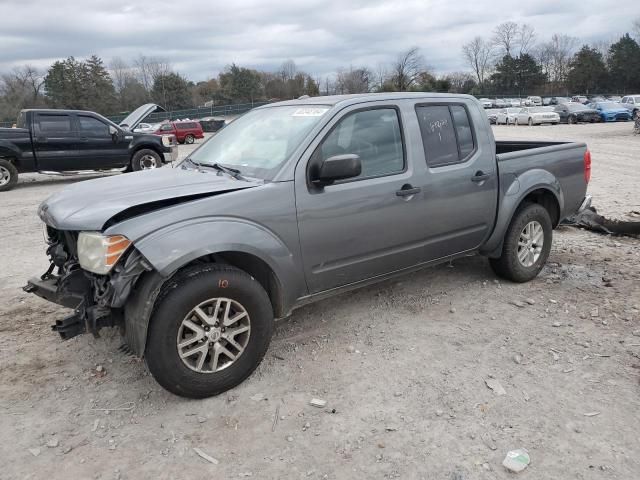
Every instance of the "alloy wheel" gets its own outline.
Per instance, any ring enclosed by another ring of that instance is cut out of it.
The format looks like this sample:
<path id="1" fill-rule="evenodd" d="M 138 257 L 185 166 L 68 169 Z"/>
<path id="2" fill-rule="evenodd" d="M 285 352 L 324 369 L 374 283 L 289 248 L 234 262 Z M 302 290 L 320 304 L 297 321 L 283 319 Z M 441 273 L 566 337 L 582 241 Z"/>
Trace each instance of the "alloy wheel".
<path id="1" fill-rule="evenodd" d="M 153 169 L 157 168 L 157 161 L 155 157 L 152 155 L 148 154 L 143 156 L 140 160 L 140 169 L 143 170 Z"/>
<path id="2" fill-rule="evenodd" d="M 531 267 L 537 262 L 541 255 L 544 243 L 544 231 L 542 226 L 539 222 L 534 220 L 526 224 L 519 236 L 517 254 L 519 262 L 525 267 Z"/>
<path id="3" fill-rule="evenodd" d="M 0 186 L 4 186 L 8 184 L 11 178 L 11 174 L 9 170 L 6 168 L 2 166 L 0 166 Z"/>
<path id="4" fill-rule="evenodd" d="M 177 338 L 177 349 L 182 362 L 190 369 L 199 373 L 214 373 L 224 369 L 235 363 L 244 352 L 249 340 L 251 329 L 251 324 L 249 315 L 245 308 L 237 301 L 227 298 L 220 297 L 207 300 L 201 303 L 191 310 L 183 320 L 179 328 Z"/>

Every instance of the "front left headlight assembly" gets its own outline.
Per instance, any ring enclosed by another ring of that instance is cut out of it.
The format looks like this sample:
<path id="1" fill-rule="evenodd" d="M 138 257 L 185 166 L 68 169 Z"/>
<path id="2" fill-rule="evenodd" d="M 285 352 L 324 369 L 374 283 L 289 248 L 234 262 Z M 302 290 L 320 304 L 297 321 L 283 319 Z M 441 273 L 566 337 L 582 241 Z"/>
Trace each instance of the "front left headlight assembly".
<path id="1" fill-rule="evenodd" d="M 77 244 L 78 259 L 80 264 L 83 269 L 97 274 L 104 275 L 110 272 L 113 267 L 130 246 L 132 242 L 122 235 L 105 236 L 98 232 L 80 232 Z"/>

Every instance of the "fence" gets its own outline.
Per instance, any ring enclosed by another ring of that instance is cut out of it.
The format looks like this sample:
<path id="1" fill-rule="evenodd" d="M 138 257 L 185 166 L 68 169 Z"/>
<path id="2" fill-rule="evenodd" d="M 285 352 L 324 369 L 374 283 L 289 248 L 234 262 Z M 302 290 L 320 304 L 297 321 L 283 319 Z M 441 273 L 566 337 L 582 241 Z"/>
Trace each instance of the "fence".
<path id="1" fill-rule="evenodd" d="M 165 120 L 192 119 L 199 119 L 209 117 L 233 115 L 238 115 L 246 112 L 256 107 L 264 105 L 270 102 L 251 102 L 253 103 L 223 105 L 206 107 L 202 107 L 164 112 L 154 113 L 145 118 L 145 123 L 157 123 Z M 108 116 L 108 118 L 118 125 L 128 114 L 118 115 Z"/>

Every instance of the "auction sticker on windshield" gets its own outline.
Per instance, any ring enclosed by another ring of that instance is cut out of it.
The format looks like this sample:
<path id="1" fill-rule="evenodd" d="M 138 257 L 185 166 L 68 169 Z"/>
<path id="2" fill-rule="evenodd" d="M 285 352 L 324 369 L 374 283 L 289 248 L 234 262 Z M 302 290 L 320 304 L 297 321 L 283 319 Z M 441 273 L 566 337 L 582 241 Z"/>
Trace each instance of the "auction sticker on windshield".
<path id="1" fill-rule="evenodd" d="M 305 108 L 300 108 L 291 114 L 294 117 L 317 117 L 321 116 L 330 109 L 327 107 L 309 107 Z"/>

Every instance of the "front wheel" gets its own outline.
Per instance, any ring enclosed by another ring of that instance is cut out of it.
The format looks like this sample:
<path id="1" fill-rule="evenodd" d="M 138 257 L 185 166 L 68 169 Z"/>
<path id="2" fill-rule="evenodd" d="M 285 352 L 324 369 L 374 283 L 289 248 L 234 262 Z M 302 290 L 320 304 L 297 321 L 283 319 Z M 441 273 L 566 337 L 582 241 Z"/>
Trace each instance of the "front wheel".
<path id="1" fill-rule="evenodd" d="M 515 282 L 521 283 L 529 281 L 535 278 L 543 267 L 547 260 L 550 252 L 552 240 L 552 223 L 548 212 L 541 204 L 527 203 L 519 208 L 513 218 L 505 235 L 502 253 L 499 258 L 489 260 L 493 271 L 499 276 Z"/>
<path id="2" fill-rule="evenodd" d="M 533 122 L 532 118 L 529 118 L 528 120 L 528 124 L 529 126 L 533 126 Z"/>
<path id="3" fill-rule="evenodd" d="M 195 142 L 195 138 L 194 135 L 189 134 L 185 136 L 184 143 L 187 144 L 192 144 Z"/>
<path id="4" fill-rule="evenodd" d="M 569 116 L 568 119 L 568 124 L 575 124 L 576 122 L 576 118 L 572 116 Z"/>
<path id="5" fill-rule="evenodd" d="M 8 160 L 4 159 L 0 159 L 0 191 L 7 191 L 13 189 L 17 183 L 19 174 L 17 169 L 13 163 Z"/>
<path id="6" fill-rule="evenodd" d="M 161 158 L 159 154 L 153 150 L 147 149 L 141 149 L 134 154 L 131 161 L 131 169 L 134 171 L 148 170 L 157 168 L 161 167 L 162 163 Z"/>
<path id="7" fill-rule="evenodd" d="M 158 298 L 150 324 L 145 356 L 149 370 L 159 384 L 172 393 L 189 398 L 204 398 L 222 393 L 240 384 L 257 368 L 266 352 L 272 335 L 274 315 L 268 295 L 262 287 L 253 277 L 233 267 L 215 264 L 205 264 L 187 270 L 177 275 L 165 286 Z"/>

